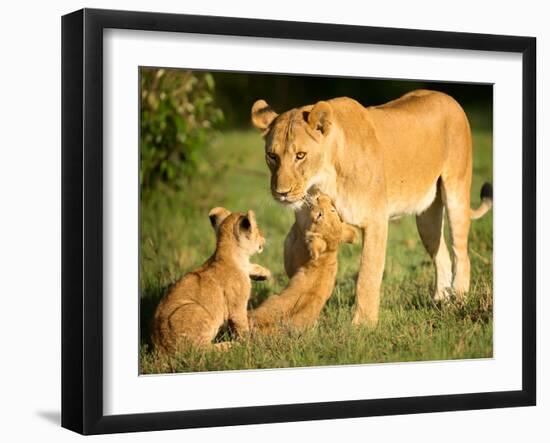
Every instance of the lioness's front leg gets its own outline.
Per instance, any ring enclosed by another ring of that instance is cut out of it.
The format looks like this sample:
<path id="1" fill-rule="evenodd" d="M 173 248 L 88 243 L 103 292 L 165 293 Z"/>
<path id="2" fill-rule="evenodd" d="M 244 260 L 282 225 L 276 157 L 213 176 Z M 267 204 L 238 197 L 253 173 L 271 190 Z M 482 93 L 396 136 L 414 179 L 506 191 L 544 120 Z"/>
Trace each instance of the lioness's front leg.
<path id="1" fill-rule="evenodd" d="M 309 256 L 304 234 L 298 226 L 298 221 L 296 221 L 287 235 L 284 244 L 284 264 L 285 270 L 289 278 L 293 276 L 302 265 L 305 264 Z"/>
<path id="2" fill-rule="evenodd" d="M 384 268 L 387 241 L 388 225 L 388 219 L 382 219 L 374 221 L 369 221 L 363 229 L 363 246 L 359 271 L 356 288 L 356 303 L 353 324 L 356 325 L 364 324 L 373 327 L 377 325 L 379 316 L 380 291 Z"/>

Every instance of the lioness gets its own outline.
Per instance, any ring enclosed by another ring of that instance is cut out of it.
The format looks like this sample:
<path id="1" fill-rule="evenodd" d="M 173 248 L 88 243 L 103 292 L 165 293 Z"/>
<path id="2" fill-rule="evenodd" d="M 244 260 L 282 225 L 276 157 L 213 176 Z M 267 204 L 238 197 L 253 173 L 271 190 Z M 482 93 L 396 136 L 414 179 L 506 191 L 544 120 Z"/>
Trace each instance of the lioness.
<path id="1" fill-rule="evenodd" d="M 238 212 L 232 213 L 226 209 L 219 207 L 211 210 L 209 216 L 217 237 L 216 251 L 200 268 L 187 274 L 171 287 L 167 294 L 158 305 L 153 321 L 152 341 L 156 349 L 161 352 L 172 353 L 178 350 L 180 346 L 191 344 L 198 347 L 210 347 L 213 340 L 223 323 L 227 321 L 232 325 L 237 335 L 242 335 L 249 330 L 247 312 L 247 305 L 251 290 L 250 278 L 261 279 L 270 277 L 270 271 L 249 261 L 249 256 L 262 252 L 265 240 L 257 225 L 254 212 L 249 210 L 247 214 Z M 219 348 L 227 347 L 225 342 L 215 345 Z"/>
<path id="2" fill-rule="evenodd" d="M 316 198 L 310 210 L 306 225 L 299 225 L 299 230 L 303 232 L 308 251 L 308 259 L 291 278 L 286 288 L 278 295 L 272 295 L 256 309 L 251 311 L 249 315 L 251 329 L 270 331 L 282 326 L 300 330 L 314 325 L 318 318 L 323 307 L 332 294 L 338 268 L 338 249 L 341 242 L 352 243 L 356 238 L 356 229 L 342 222 L 329 197 L 321 195 Z"/>
<path id="3" fill-rule="evenodd" d="M 452 97 L 439 92 L 418 89 L 382 106 L 364 107 L 353 99 L 342 97 L 290 110 L 280 115 L 274 112 L 264 100 L 255 101 L 251 113 L 253 124 L 263 132 L 266 160 L 271 172 L 271 191 L 274 198 L 285 205 L 291 205 L 296 211 L 296 221 L 306 216 L 301 204 L 314 186 L 330 197 L 344 221 L 363 229 L 363 247 L 356 289 L 356 301 L 353 324 L 377 325 L 379 316 L 379 297 L 384 265 L 389 220 L 405 214 L 416 214 L 418 230 L 423 243 L 436 265 L 435 300 L 447 299 L 451 287 L 460 298 L 469 290 L 470 268 L 467 245 L 470 220 L 483 216 L 492 207 L 492 188 L 488 183 L 482 187 L 480 208 L 470 209 L 470 191 L 472 176 L 472 139 L 468 120 L 462 108 Z M 305 239 L 295 222 L 285 240 L 285 269 L 290 277 L 308 257 Z M 443 235 L 443 217 L 444 207 L 448 214 L 454 259 L 452 266 Z"/>

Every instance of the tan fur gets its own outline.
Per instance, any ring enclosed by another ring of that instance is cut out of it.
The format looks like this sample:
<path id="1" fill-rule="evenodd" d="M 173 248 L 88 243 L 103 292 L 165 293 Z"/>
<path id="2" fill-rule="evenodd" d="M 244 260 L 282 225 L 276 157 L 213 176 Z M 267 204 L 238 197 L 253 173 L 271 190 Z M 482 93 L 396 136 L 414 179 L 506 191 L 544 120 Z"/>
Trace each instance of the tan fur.
<path id="1" fill-rule="evenodd" d="M 300 220 L 307 216 L 301 205 L 311 190 L 317 188 L 331 198 L 344 222 L 363 228 L 363 249 L 357 283 L 354 324 L 376 325 L 378 321 L 380 289 L 384 267 L 388 227 L 388 220 L 407 214 L 415 214 L 420 235 L 436 266 L 435 299 L 447 299 L 451 287 L 460 297 L 469 290 L 470 268 L 467 246 L 470 218 L 478 218 L 490 209 L 492 200 L 488 197 L 477 211 L 470 208 L 470 191 L 472 176 L 472 144 L 470 127 L 466 115 L 458 103 L 449 96 L 438 92 L 417 90 L 384 105 L 365 108 L 353 99 L 342 97 L 294 109 L 278 115 L 262 100 L 255 103 L 252 109 L 252 121 L 265 135 L 266 160 L 271 171 L 271 190 L 274 198 L 284 204 L 292 205 L 296 211 L 296 220 L 285 242 L 285 269 L 291 277 L 308 258 L 304 236 L 299 227 Z M 443 208 L 448 213 L 454 257 L 453 269 L 443 235 Z"/>
<path id="2" fill-rule="evenodd" d="M 270 274 L 268 270 L 258 265 L 249 263 L 249 256 L 262 251 L 265 240 L 257 225 L 253 211 L 246 213 L 233 213 L 223 208 L 215 208 L 210 211 L 209 216 L 217 238 L 216 251 L 203 265 L 196 270 L 187 274 L 170 288 L 167 294 L 161 301 L 154 316 L 152 342 L 160 352 L 174 353 L 183 346 L 209 347 L 222 325 L 228 321 L 239 337 L 248 332 L 247 306 L 251 289 L 250 278 L 268 278 Z M 227 348 L 227 343 L 215 345 L 223 349 Z"/>
<path id="3" fill-rule="evenodd" d="M 305 237 L 309 258 L 296 272 L 280 295 L 272 295 L 256 309 L 250 312 L 249 316 L 251 328 L 266 331 L 272 331 L 282 327 L 300 330 L 313 326 L 317 320 L 323 307 L 332 294 L 336 277 L 338 248 L 341 242 L 353 242 L 357 233 L 354 228 L 343 223 L 328 197 L 320 195 L 309 212 L 307 224 L 301 227 L 305 232 Z"/>

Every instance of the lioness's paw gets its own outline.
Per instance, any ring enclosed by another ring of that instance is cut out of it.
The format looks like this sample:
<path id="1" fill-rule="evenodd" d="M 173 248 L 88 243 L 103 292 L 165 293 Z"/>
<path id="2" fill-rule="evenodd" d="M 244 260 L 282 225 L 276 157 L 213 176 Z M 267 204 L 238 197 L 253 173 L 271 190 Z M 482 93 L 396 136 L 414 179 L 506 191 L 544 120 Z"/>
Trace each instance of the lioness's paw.
<path id="1" fill-rule="evenodd" d="M 352 321 L 352 325 L 356 327 L 366 327 L 372 329 L 376 328 L 378 324 L 378 317 L 370 316 L 360 313 L 356 311 L 353 317 Z"/>

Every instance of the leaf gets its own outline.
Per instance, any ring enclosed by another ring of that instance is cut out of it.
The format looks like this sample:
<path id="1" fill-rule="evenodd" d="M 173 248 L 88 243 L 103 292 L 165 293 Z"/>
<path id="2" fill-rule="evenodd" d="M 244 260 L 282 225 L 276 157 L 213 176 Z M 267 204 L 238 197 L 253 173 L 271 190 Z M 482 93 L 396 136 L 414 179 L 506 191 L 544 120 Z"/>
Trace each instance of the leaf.
<path id="1" fill-rule="evenodd" d="M 213 76 L 209 73 L 206 73 L 205 76 L 205 80 L 209 90 L 212 91 L 214 90 L 215 84 Z"/>
<path id="2" fill-rule="evenodd" d="M 141 158 L 140 169 L 140 183 L 143 190 L 148 189 L 162 182 L 175 187 L 181 175 L 191 177 L 197 170 L 203 161 L 203 153 L 205 148 L 216 134 L 216 127 L 223 119 L 223 112 L 216 106 L 214 98 L 215 82 L 212 73 L 200 73 L 171 69 L 143 68 L 140 72 L 140 154 Z"/>

